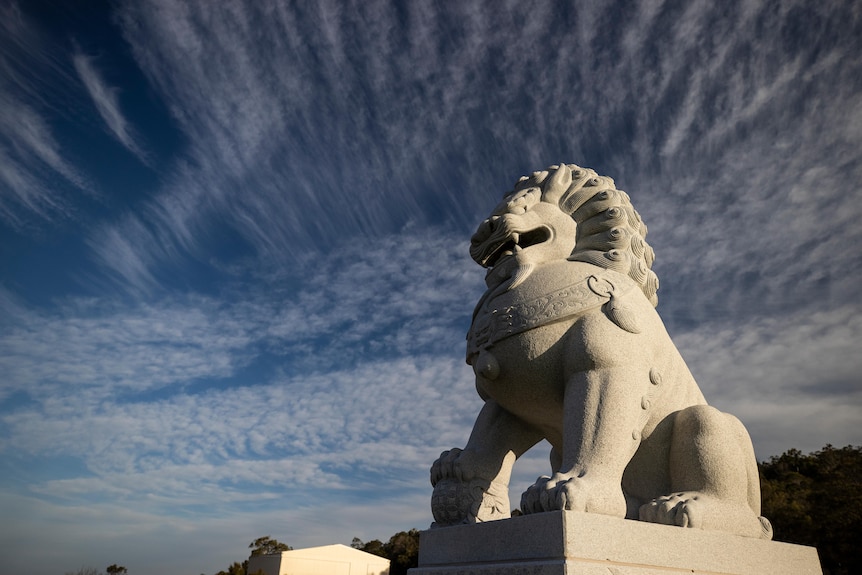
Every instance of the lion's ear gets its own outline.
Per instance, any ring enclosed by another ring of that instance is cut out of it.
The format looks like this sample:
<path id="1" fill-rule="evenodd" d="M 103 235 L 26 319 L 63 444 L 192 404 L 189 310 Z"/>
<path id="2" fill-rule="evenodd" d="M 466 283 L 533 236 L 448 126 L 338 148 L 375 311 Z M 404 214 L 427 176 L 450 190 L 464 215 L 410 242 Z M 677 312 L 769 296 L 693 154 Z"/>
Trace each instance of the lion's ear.
<path id="1" fill-rule="evenodd" d="M 553 173 L 546 180 L 543 191 L 543 200 L 550 203 L 558 204 L 562 196 L 571 184 L 572 180 L 572 174 L 570 169 L 565 164 L 561 163 Z"/>

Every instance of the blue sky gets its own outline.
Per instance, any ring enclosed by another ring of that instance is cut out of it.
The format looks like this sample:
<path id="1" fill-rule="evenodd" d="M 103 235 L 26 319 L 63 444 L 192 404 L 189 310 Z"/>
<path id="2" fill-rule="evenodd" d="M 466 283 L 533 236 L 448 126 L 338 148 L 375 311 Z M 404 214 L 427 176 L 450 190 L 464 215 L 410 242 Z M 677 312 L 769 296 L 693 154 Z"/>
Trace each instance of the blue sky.
<path id="1" fill-rule="evenodd" d="M 711 404 L 738 415 L 749 428 L 760 460 L 787 450 L 862 443 L 862 196 L 862 8 L 853 1 L 384 2 L 320 2 L 133 0 L 64 2 L 0 0 L 0 493 L 2 569 L 42 575 L 120 562 L 134 575 L 214 572 L 247 555 L 246 543 L 266 533 L 297 547 L 367 540 L 430 524 L 428 468 L 441 450 L 464 444 L 480 404 L 462 356 L 471 310 L 483 287 L 483 272 L 466 253 L 471 231 L 520 175 L 562 161 L 588 166 L 615 179 L 648 223 L 661 285 L 659 311 Z M 547 451 L 539 447 L 516 466 L 514 496 L 546 470 Z"/>

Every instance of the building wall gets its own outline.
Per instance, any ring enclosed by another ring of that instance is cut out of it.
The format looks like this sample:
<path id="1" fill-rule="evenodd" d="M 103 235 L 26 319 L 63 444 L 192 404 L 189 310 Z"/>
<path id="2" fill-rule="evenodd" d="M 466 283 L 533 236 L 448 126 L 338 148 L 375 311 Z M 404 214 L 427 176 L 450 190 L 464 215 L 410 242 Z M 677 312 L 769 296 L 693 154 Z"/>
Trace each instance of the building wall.
<path id="1" fill-rule="evenodd" d="M 248 573 L 254 573 L 258 570 L 262 570 L 267 575 L 389 575 L 389 561 L 344 546 L 338 545 L 324 547 L 290 551 L 285 552 L 279 555 L 257 556 L 249 558 Z"/>

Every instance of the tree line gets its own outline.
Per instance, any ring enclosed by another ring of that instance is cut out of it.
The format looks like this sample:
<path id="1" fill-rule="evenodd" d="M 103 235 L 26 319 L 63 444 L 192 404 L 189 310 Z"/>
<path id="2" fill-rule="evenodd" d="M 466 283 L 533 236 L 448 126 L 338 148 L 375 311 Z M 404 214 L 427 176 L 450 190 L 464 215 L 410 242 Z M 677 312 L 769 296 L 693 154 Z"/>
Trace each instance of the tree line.
<path id="1" fill-rule="evenodd" d="M 353 548 L 380 556 L 390 560 L 390 575 L 406 575 L 407 570 L 418 565 L 419 541 L 419 530 L 414 528 L 407 531 L 401 531 L 392 536 L 386 544 L 377 539 L 364 543 L 358 538 L 354 537 L 351 544 Z"/>
<path id="2" fill-rule="evenodd" d="M 862 447 L 847 446 L 841 449 L 827 444 L 823 449 L 806 455 L 794 448 L 759 465 L 761 481 L 763 516 L 769 518 L 773 526 L 775 540 L 817 547 L 824 575 L 854 575 L 862 573 Z"/>
<path id="3" fill-rule="evenodd" d="M 97 569 L 92 567 L 83 567 L 77 571 L 67 571 L 64 575 L 105 575 Z M 109 575 L 125 575 L 128 571 L 126 567 L 117 564 L 113 564 L 106 567 L 105 572 Z"/>

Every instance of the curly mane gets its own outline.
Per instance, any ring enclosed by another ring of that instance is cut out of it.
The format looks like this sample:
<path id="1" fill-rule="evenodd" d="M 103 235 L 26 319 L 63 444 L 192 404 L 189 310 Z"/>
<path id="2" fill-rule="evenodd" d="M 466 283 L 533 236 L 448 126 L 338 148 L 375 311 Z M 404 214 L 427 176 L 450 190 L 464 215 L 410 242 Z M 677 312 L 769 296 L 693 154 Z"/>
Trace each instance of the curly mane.
<path id="1" fill-rule="evenodd" d="M 626 274 L 641 286 L 642 291 L 653 306 L 657 305 L 658 278 L 651 268 L 655 258 L 654 250 L 646 243 L 647 227 L 631 203 L 628 194 L 616 189 L 612 178 L 598 175 L 594 170 L 571 164 L 561 164 L 520 178 L 513 189 L 518 190 L 531 187 L 539 187 L 542 191 L 543 200 L 556 203 L 561 210 L 571 216 L 578 225 L 576 241 L 568 260 L 584 262 Z"/>

